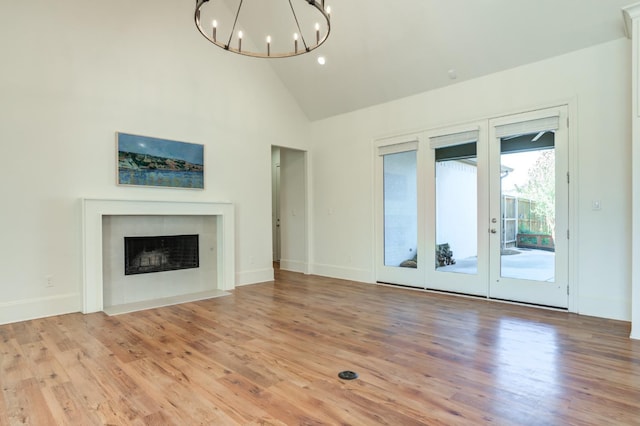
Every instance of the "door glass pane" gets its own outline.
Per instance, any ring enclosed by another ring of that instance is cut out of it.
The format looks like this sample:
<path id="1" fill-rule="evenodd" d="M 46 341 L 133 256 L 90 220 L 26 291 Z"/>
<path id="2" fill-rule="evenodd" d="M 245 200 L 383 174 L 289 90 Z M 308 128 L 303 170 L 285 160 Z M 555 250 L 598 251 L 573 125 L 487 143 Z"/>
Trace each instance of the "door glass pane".
<path id="1" fill-rule="evenodd" d="M 417 181 L 416 168 L 417 154 L 415 150 L 385 155 L 383 156 L 384 184 L 384 262 L 385 266 L 393 266 L 417 268 Z"/>
<path id="2" fill-rule="evenodd" d="M 476 142 L 473 142 L 455 146 L 436 149 L 436 198 L 436 245 L 435 266 L 437 271 L 452 272 L 470 274 L 477 274 L 477 255 L 478 251 L 477 230 L 477 165 Z"/>
<path id="3" fill-rule="evenodd" d="M 554 131 L 542 132 L 501 138 L 501 277 L 551 282 L 555 281 L 555 162 Z"/>

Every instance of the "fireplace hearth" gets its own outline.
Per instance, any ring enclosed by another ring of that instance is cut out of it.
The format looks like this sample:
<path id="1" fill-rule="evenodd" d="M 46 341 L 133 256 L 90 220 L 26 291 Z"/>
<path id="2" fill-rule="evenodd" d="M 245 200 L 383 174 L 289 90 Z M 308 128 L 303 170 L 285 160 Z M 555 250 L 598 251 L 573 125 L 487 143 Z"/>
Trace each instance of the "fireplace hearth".
<path id="1" fill-rule="evenodd" d="M 170 235 L 168 236 L 146 236 L 124 237 L 124 263 L 125 275 L 131 275 L 195 268 L 199 268 L 199 235 Z"/>

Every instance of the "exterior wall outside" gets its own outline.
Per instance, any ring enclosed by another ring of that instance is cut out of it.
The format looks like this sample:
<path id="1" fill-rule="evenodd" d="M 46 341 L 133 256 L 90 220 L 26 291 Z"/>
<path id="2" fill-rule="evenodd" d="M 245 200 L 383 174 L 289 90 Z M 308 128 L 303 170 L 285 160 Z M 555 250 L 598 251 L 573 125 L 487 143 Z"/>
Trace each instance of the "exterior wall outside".
<path id="1" fill-rule="evenodd" d="M 436 244 L 449 243 L 454 259 L 461 259 L 478 255 L 477 229 L 477 167 L 457 161 L 437 162 L 436 165 Z"/>
<path id="2" fill-rule="evenodd" d="M 418 228 L 417 207 L 417 198 L 416 151 L 407 151 L 388 155 L 383 158 L 384 177 L 384 261 L 386 266 L 398 266 L 404 261 L 412 259 L 416 255 L 417 245 Z"/>

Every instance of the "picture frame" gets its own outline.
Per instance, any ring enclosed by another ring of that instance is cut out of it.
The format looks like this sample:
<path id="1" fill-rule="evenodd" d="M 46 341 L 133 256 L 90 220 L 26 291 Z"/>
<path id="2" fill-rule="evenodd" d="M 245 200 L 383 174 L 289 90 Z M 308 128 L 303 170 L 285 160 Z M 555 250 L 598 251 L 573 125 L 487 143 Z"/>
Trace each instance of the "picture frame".
<path id="1" fill-rule="evenodd" d="M 117 159 L 117 184 L 125 186 L 136 186 L 193 189 L 204 189 L 204 145 L 125 133 L 116 131 Z"/>

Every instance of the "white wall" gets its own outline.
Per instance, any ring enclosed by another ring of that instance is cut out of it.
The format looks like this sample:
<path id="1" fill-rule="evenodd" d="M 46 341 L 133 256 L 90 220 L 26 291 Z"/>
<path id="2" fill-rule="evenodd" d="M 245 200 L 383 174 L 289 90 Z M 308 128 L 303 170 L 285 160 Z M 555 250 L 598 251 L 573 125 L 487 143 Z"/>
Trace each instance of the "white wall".
<path id="1" fill-rule="evenodd" d="M 630 41 L 622 38 L 609 43 L 392 102 L 312 123 L 312 156 L 314 211 L 312 272 L 371 281 L 375 278 L 372 251 L 374 242 L 373 211 L 373 141 L 382 137 L 525 111 L 533 108 L 570 103 L 572 118 L 570 129 L 573 146 L 571 164 L 577 175 L 573 177 L 575 220 L 572 224 L 572 296 L 580 313 L 626 320 L 630 319 L 630 174 Z M 591 210 L 592 200 L 601 200 L 602 210 Z M 354 253 L 351 262 L 345 261 L 347 253 Z"/>
<path id="2" fill-rule="evenodd" d="M 631 273 L 632 289 L 631 293 L 632 305 L 632 323 L 631 338 L 640 339 L 640 222 L 640 99 L 639 92 L 640 86 L 640 78 L 638 74 L 640 67 L 640 3 L 636 3 L 624 8 L 625 25 L 627 36 L 632 38 L 632 50 L 629 55 L 631 59 L 632 85 L 631 83 L 632 99 L 631 117 L 632 125 L 632 147 L 631 151 L 632 163 L 632 222 L 630 230 L 632 236 L 631 249 Z"/>
<path id="3" fill-rule="evenodd" d="M 270 180 L 271 144 L 308 149 L 309 122 L 266 62 L 231 54 L 210 44 L 197 31 L 193 23 L 194 3 L 163 0 L 89 2 L 77 0 L 0 1 L 0 50 L 3 56 L 0 71 L 0 141 L 4 166 L 0 169 L 0 288 L 0 323 L 81 310 L 81 197 L 197 201 L 233 201 L 236 206 L 236 262 L 237 284 L 265 281 L 273 276 L 271 260 Z M 160 137 L 205 145 L 205 191 L 122 187 L 116 185 L 115 131 Z M 46 287 L 46 276 L 52 276 L 53 287 Z"/>
<path id="4" fill-rule="evenodd" d="M 374 280 L 373 177 L 373 139 L 417 129 L 425 129 L 572 101 L 572 133 L 576 147 L 572 160 L 577 167 L 576 222 L 572 226 L 577 248 L 573 278 L 580 313 L 622 319 L 630 319 L 630 41 L 621 40 L 311 124 L 312 146 L 306 144 L 310 129 L 308 121 L 265 62 L 227 53 L 206 42 L 193 26 L 193 4 L 164 0 L 85 2 L 78 0 L 0 1 L 0 140 L 3 156 L 0 191 L 0 323 L 81 310 L 81 278 L 80 197 L 204 201 L 228 200 L 236 203 L 236 254 L 237 284 L 264 281 L 272 276 L 271 260 L 270 189 L 271 144 L 311 151 L 309 168 L 312 174 L 311 249 L 312 272 L 366 281 Z M 205 191 L 116 187 L 115 131 L 126 132 L 205 144 Z M 603 210 L 591 211 L 591 200 L 601 200 Z M 46 276 L 52 276 L 53 287 L 46 287 Z"/>
<path id="5" fill-rule="evenodd" d="M 306 188 L 307 184 L 306 173 L 306 153 L 302 151 L 280 148 L 280 182 L 281 254 L 280 265 L 281 269 L 299 272 L 308 272 L 307 233 L 307 203 Z"/>

